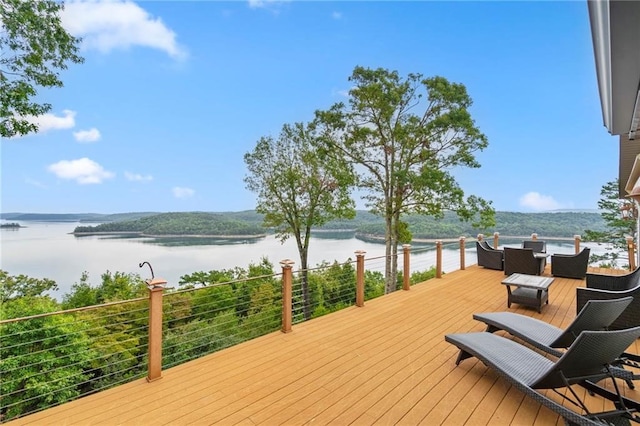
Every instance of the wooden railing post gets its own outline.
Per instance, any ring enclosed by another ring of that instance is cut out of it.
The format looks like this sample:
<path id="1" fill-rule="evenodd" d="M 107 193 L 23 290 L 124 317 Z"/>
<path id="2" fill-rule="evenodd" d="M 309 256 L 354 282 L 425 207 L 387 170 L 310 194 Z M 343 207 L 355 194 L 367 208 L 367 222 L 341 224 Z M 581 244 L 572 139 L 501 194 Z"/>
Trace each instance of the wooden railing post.
<path id="1" fill-rule="evenodd" d="M 579 253 L 581 249 L 580 247 L 581 243 L 581 236 L 579 235 L 574 235 L 574 244 L 575 254 L 577 254 Z"/>
<path id="2" fill-rule="evenodd" d="M 436 244 L 436 278 L 441 278 L 442 274 L 442 241 L 437 239 Z"/>
<path id="3" fill-rule="evenodd" d="M 479 242 L 483 241 L 484 237 L 485 236 L 481 233 L 477 234 L 477 241 Z"/>
<path id="4" fill-rule="evenodd" d="M 292 267 L 294 263 L 292 260 L 286 259 L 280 262 L 282 269 L 282 326 L 281 331 L 284 333 L 288 333 L 292 331 Z"/>
<path id="5" fill-rule="evenodd" d="M 532 233 L 531 235 L 531 239 L 534 241 L 538 240 L 537 239 L 538 235 L 537 233 Z"/>
<path id="6" fill-rule="evenodd" d="M 149 318 L 148 341 L 148 372 L 147 381 L 150 382 L 160 379 L 162 376 L 162 335 L 163 313 L 163 290 L 168 281 L 159 278 L 146 281 L 149 291 Z"/>
<path id="7" fill-rule="evenodd" d="M 365 273 L 364 266 L 364 256 L 366 252 L 362 250 L 355 251 L 357 268 L 356 269 L 356 306 L 360 307 L 364 307 L 365 286 L 364 277 Z"/>
<path id="8" fill-rule="evenodd" d="M 460 268 L 461 270 L 465 270 L 465 250 L 466 246 L 465 242 L 465 238 L 466 237 L 462 236 L 459 238 L 460 242 Z"/>
<path id="9" fill-rule="evenodd" d="M 493 240 L 493 248 L 496 249 L 498 248 L 499 244 L 499 232 L 494 232 Z"/>
<path id="10" fill-rule="evenodd" d="M 626 239 L 628 251 L 629 265 L 631 271 L 635 270 L 636 268 L 635 250 L 635 246 L 634 241 L 632 236 L 627 236 Z"/>
<path id="11" fill-rule="evenodd" d="M 407 291 L 410 290 L 410 277 L 411 273 L 410 266 L 410 255 L 411 245 L 407 244 L 403 244 L 403 258 L 404 262 L 403 267 L 403 290 Z"/>

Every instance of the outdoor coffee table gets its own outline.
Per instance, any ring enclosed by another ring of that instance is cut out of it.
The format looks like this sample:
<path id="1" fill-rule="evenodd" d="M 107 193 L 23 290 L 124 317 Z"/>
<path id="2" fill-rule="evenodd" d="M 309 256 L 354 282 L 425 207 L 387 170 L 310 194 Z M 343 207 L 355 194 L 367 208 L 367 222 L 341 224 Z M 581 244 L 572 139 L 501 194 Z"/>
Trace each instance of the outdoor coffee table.
<path id="1" fill-rule="evenodd" d="M 536 308 L 540 314 L 543 303 L 548 304 L 548 288 L 553 282 L 555 278 L 514 273 L 502 281 L 503 285 L 507 286 L 508 298 L 508 307 L 511 307 L 511 303 L 516 303 Z M 516 287 L 512 290 L 510 287 Z"/>

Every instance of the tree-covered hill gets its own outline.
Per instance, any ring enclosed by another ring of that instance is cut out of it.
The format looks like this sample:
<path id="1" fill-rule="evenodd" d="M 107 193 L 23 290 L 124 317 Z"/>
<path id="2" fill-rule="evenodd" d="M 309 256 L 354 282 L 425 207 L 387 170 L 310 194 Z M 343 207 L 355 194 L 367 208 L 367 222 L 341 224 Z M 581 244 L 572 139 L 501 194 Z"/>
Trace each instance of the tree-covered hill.
<path id="1" fill-rule="evenodd" d="M 606 227 L 600 213 L 583 212 L 526 213 L 506 212 L 496 212 L 496 227 L 492 229 L 475 229 L 468 223 L 462 222 L 453 214 L 446 214 L 441 220 L 419 215 L 407 216 L 406 220 L 414 239 L 455 238 L 461 236 L 475 237 L 479 232 L 489 236 L 498 231 L 502 236 L 527 236 L 534 232 L 543 237 L 571 238 L 574 234 L 584 235 L 585 230 L 603 231 Z M 123 232 L 160 236 L 164 235 L 257 236 L 270 232 L 262 226 L 263 217 L 254 210 L 236 212 L 212 213 L 201 212 L 146 214 L 135 220 L 120 220 L 93 226 L 80 226 L 75 229 L 75 233 L 80 234 L 110 232 L 116 233 Z M 328 231 L 354 231 L 361 235 L 376 236 L 384 236 L 384 222 L 382 218 L 365 211 L 358 211 L 356 217 L 352 220 L 333 221 L 318 229 Z M 133 217 L 134 213 L 120 215 L 109 215 L 113 221 L 120 218 Z"/>
<path id="2" fill-rule="evenodd" d="M 9 220 L 31 221 L 48 222 L 87 222 L 100 223 L 117 221 L 134 220 L 143 217 L 160 214 L 157 212 L 137 212 L 110 214 L 92 213 L 26 213 L 14 212 L 12 213 L 0 213 L 0 219 Z"/>
<path id="3" fill-rule="evenodd" d="M 605 222 L 599 213 L 573 212 L 539 213 L 496 212 L 496 227 L 491 229 L 481 229 L 473 228 L 470 223 L 462 222 L 452 213 L 447 213 L 441 221 L 428 217 L 417 215 L 410 215 L 405 218 L 414 239 L 454 238 L 461 236 L 476 236 L 479 232 L 489 236 L 498 231 L 502 236 L 526 236 L 535 233 L 541 236 L 549 237 L 570 238 L 574 235 L 583 235 L 586 229 L 601 231 L 606 228 Z M 384 223 L 380 221 L 373 223 L 363 224 L 357 228 L 359 233 L 370 235 L 384 235 Z"/>
<path id="4" fill-rule="evenodd" d="M 198 212 L 188 212 L 184 213 L 163 213 L 132 220 L 104 223 L 96 226 L 79 226 L 75 228 L 74 234 L 89 234 L 111 232 L 116 233 L 120 232 L 137 233 L 144 235 L 196 235 L 219 236 L 240 235 L 245 236 L 250 235 L 254 236 L 264 234 L 265 230 L 255 223 L 233 218 L 226 214 Z"/>

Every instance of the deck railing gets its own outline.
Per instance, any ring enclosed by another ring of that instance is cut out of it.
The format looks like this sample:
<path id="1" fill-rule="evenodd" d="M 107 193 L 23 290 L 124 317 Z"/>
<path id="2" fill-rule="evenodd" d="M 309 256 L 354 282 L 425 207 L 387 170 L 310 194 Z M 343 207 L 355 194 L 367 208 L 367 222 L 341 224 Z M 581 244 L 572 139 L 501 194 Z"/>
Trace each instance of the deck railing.
<path id="1" fill-rule="evenodd" d="M 384 276 L 385 256 L 365 258 L 365 251 L 356 251 L 354 259 L 343 263 L 326 264 L 306 271 L 294 270 L 295 262 L 286 259 L 280 263 L 281 271 L 275 274 L 249 277 L 234 281 L 181 290 L 167 291 L 167 282 L 161 279 L 148 280 L 149 297 L 0 321 L 0 422 L 38 411 L 130 381 L 144 377 L 150 382 L 162 378 L 162 370 L 279 329 L 285 333 L 290 332 L 297 323 L 350 306 L 362 307 L 370 299 L 384 294 Z M 411 285 L 434 277 L 439 278 L 447 271 L 466 268 L 467 239 L 462 237 L 445 242 L 439 239 L 430 247 L 414 248 L 408 244 L 402 247 L 397 289 L 410 290 Z M 425 260 L 424 254 L 434 249 L 435 263 Z M 443 256 L 444 248 L 451 252 L 459 251 L 459 256 Z M 575 235 L 575 251 L 580 251 L 580 237 Z M 494 246 L 499 246 L 499 233 L 493 235 Z"/>

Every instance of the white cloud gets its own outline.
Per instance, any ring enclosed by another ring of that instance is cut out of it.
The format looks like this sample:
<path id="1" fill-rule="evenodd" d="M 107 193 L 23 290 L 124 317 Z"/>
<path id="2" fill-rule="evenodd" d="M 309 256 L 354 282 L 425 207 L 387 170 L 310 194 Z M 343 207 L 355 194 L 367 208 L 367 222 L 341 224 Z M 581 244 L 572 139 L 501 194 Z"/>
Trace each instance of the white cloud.
<path id="1" fill-rule="evenodd" d="M 61 16 L 64 27 L 74 36 L 82 37 L 84 47 L 106 53 L 118 48 L 125 49 L 134 46 L 141 46 L 157 49 L 165 52 L 174 59 L 185 59 L 188 53 L 176 42 L 176 33 L 166 26 L 160 18 L 153 17 L 145 10 L 133 2 L 126 0 L 79 0 L 67 2 Z"/>
<path id="2" fill-rule="evenodd" d="M 554 210 L 562 208 L 562 205 L 555 200 L 550 196 L 541 195 L 537 192 L 530 192 L 520 197 L 520 205 L 537 211 L 543 211 Z"/>
<path id="3" fill-rule="evenodd" d="M 172 189 L 173 195 L 177 198 L 187 198 L 191 197 L 196 193 L 193 189 L 185 187 L 175 187 Z"/>
<path id="4" fill-rule="evenodd" d="M 25 117 L 26 120 L 38 126 L 38 133 L 45 133 L 51 130 L 69 129 L 75 127 L 75 118 L 76 112 L 71 110 L 63 110 L 63 116 L 57 116 L 51 113 L 47 113 L 40 116 L 33 116 Z"/>
<path id="5" fill-rule="evenodd" d="M 74 138 L 79 142 L 84 142 L 89 143 L 98 141 L 101 137 L 99 130 L 95 128 L 91 128 L 90 130 L 81 130 L 73 133 Z"/>
<path id="6" fill-rule="evenodd" d="M 126 179 L 130 181 L 143 182 L 153 181 L 153 178 L 151 175 L 144 175 L 127 172 L 124 173 Z"/>
<path id="7" fill-rule="evenodd" d="M 94 184 L 101 183 L 106 179 L 113 178 L 115 174 L 106 170 L 99 164 L 85 157 L 80 159 L 72 160 L 63 160 L 50 165 L 47 169 L 61 179 L 74 180 L 80 184 Z"/>
<path id="8" fill-rule="evenodd" d="M 340 12 L 334 11 L 332 14 L 332 18 L 336 20 L 338 20 L 342 19 L 342 13 Z"/>

